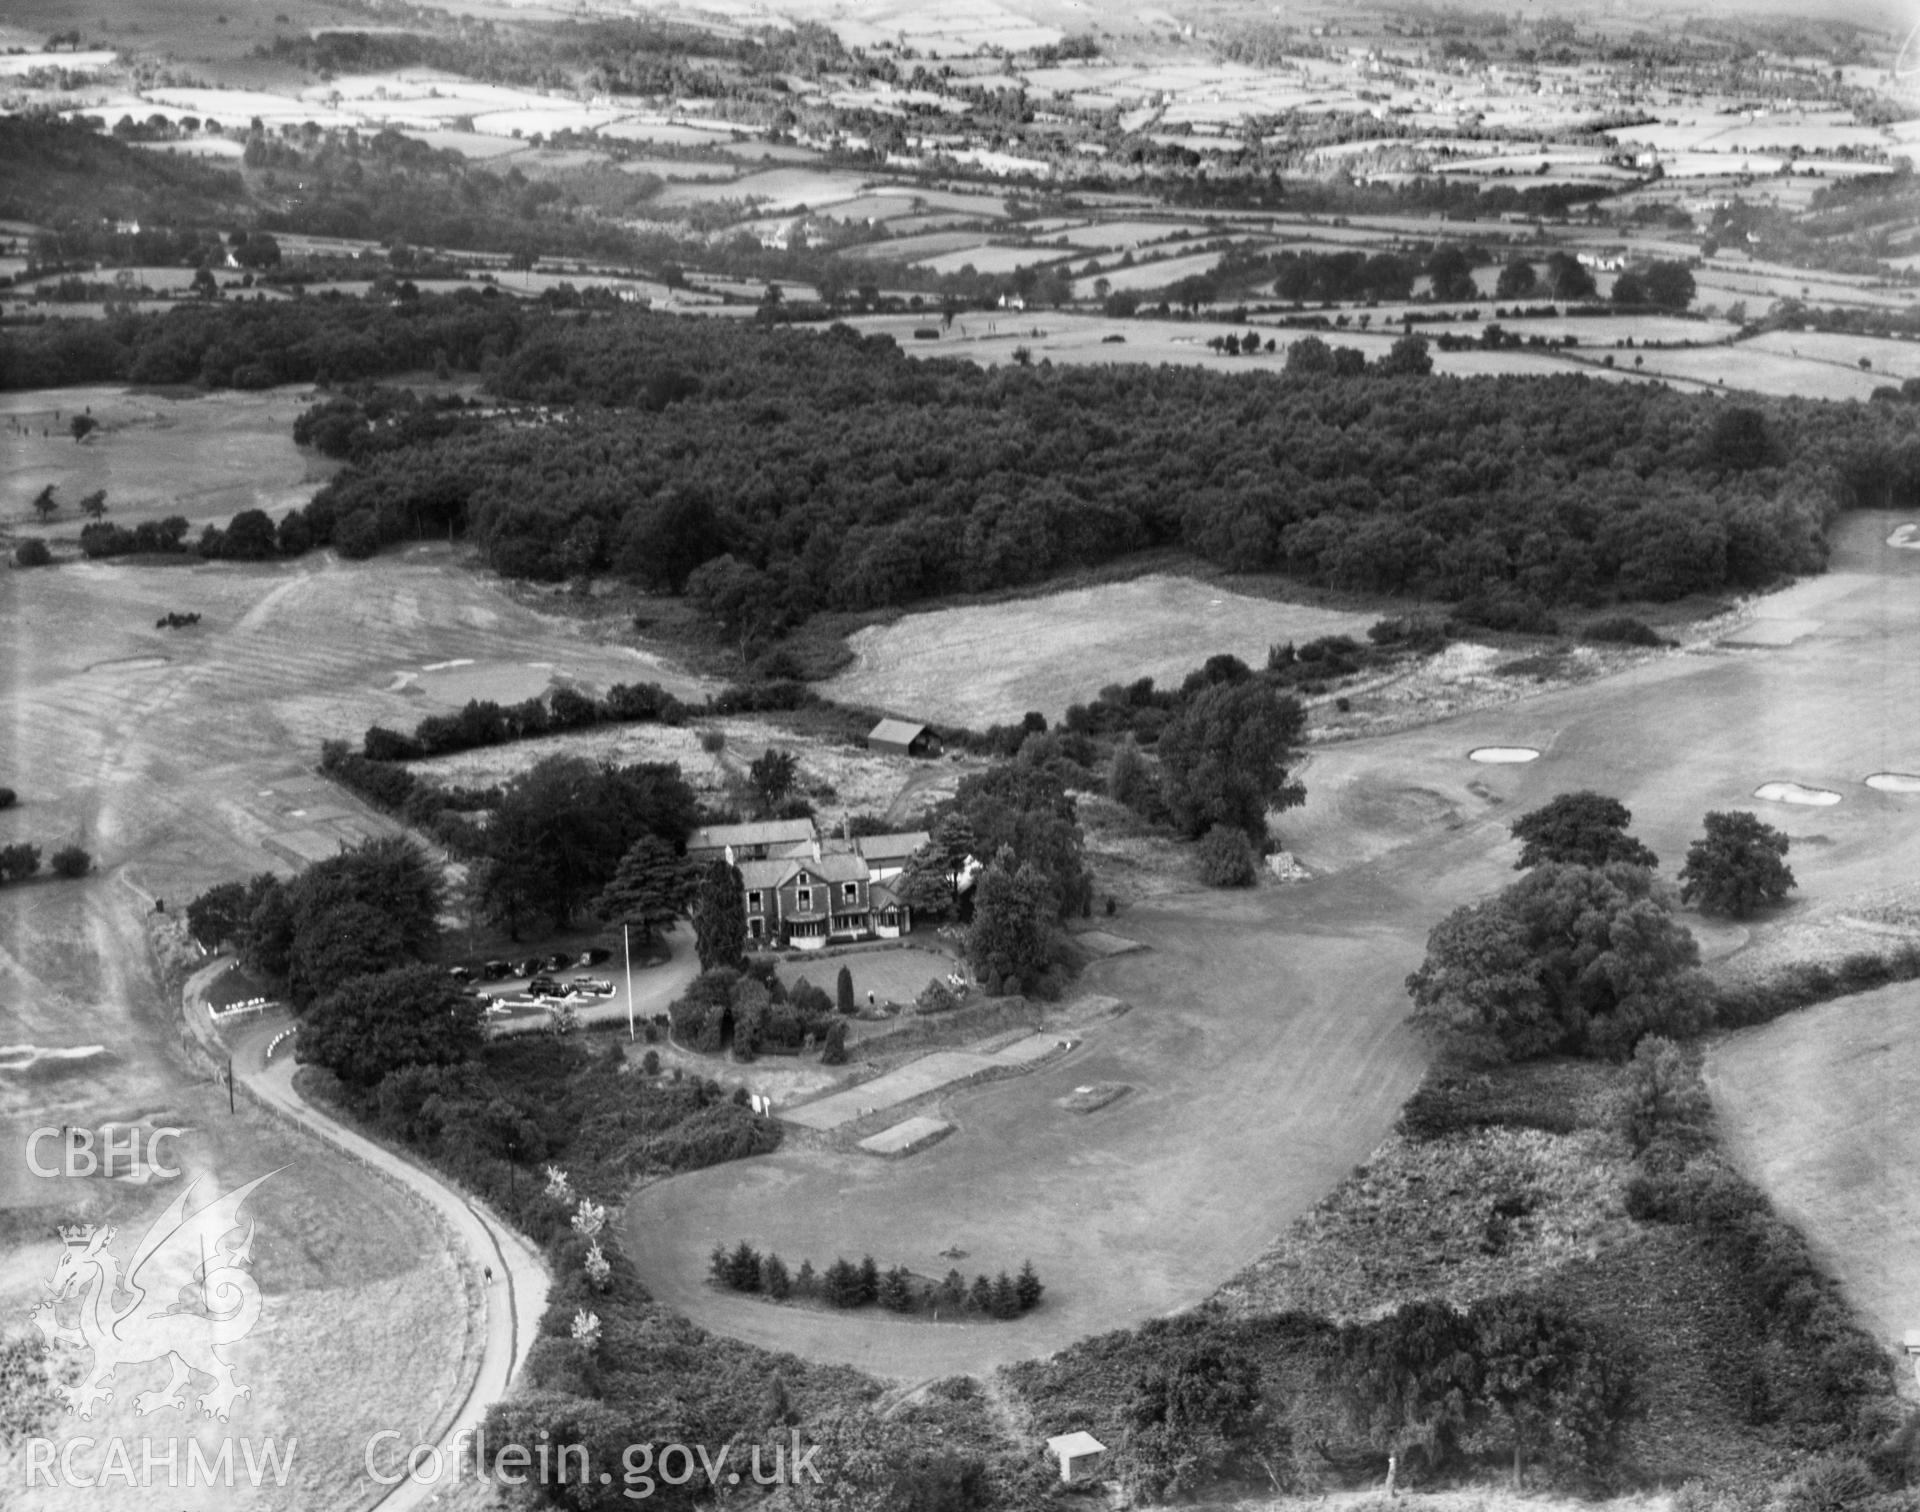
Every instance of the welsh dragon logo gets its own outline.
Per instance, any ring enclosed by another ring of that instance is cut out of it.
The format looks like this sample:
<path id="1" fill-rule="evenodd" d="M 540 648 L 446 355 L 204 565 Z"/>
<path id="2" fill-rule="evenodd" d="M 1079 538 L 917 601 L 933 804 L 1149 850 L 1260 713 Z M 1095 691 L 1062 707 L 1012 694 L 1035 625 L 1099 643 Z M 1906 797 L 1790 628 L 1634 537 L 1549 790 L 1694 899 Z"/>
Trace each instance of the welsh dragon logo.
<path id="1" fill-rule="evenodd" d="M 197 1399 L 201 1413 L 225 1421 L 237 1397 L 249 1395 L 219 1351 L 250 1333 L 261 1313 L 261 1293 L 250 1272 L 253 1226 L 250 1219 L 236 1244 L 222 1243 L 240 1230 L 239 1209 L 273 1171 L 187 1213 L 197 1181 L 188 1185 L 143 1235 L 122 1277 L 121 1263 L 110 1248 L 117 1230 L 89 1225 L 60 1229 L 65 1248 L 49 1281 L 42 1284 L 48 1296 L 28 1313 L 50 1344 L 91 1350 L 93 1365 L 80 1385 L 65 1387 L 70 1411 L 90 1420 L 96 1403 L 113 1398 L 108 1384 L 119 1367 L 166 1359 L 172 1373 L 164 1391 L 137 1393 L 132 1404 L 140 1415 L 168 1406 L 188 1410 L 182 1391 L 194 1373 L 213 1378 L 214 1388 Z"/>

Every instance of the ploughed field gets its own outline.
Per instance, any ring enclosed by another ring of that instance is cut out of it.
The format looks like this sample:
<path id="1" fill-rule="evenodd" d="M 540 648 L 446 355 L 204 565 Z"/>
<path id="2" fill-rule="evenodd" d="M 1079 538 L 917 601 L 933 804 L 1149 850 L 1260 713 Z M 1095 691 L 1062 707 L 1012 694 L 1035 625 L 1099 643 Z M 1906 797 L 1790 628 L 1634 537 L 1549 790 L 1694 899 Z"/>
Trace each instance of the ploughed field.
<path id="1" fill-rule="evenodd" d="M 1690 647 L 1604 681 L 1392 735 L 1317 748 L 1305 773 L 1310 799 L 1276 826 L 1315 879 L 1245 895 L 1196 894 L 1124 912 L 1111 926 L 1151 947 L 1090 968 L 1085 985 L 1129 1000 L 1133 1013 L 1077 1029 L 1078 1048 L 1030 1075 L 962 1090 L 927 1108 L 957 1127 L 943 1143 L 902 1161 L 796 1149 L 674 1178 L 634 1194 L 624 1238 L 650 1289 L 710 1327 L 764 1344 L 915 1379 L 1045 1353 L 1084 1333 L 1126 1325 L 1201 1300 L 1317 1201 L 1383 1136 L 1425 1062 L 1405 1023 L 1404 976 L 1419 962 L 1427 930 L 1442 914 L 1511 880 L 1511 819 L 1561 792 L 1590 786 L 1622 798 L 1671 877 L 1707 809 L 1751 808 L 1790 835 L 1801 897 L 1825 901 L 1882 891 L 1920 864 L 1920 796 L 1865 783 L 1870 774 L 1920 769 L 1920 553 L 1887 544 L 1904 517 L 1862 513 L 1840 523 L 1830 572 L 1762 601 L 1762 622 L 1792 632 Z M 712 1245 L 745 1238 L 795 1263 L 864 1255 L 930 1275 L 1013 1268 L 1030 1255 L 1051 1287 L 1044 1306 L 1017 1326 L 912 1324 L 786 1308 L 710 1289 L 703 1278 Z M 1132 1094 L 1083 1118 L 1055 1106 L 1076 1085 L 1127 1082 Z M 1776 782 L 1840 794 L 1838 803 L 1812 805 L 1754 797 Z M 1913 1247 L 1920 1234 L 1893 1226 L 1878 1239 L 1883 1253 Z M 1536 750 L 1534 760 L 1470 761 L 1470 750 Z M 1861 1202 L 1873 1202 L 1882 1178 L 1863 1168 Z M 1749 949 L 1792 921 L 1753 927 Z M 1712 953 L 1742 946 L 1713 932 Z"/>

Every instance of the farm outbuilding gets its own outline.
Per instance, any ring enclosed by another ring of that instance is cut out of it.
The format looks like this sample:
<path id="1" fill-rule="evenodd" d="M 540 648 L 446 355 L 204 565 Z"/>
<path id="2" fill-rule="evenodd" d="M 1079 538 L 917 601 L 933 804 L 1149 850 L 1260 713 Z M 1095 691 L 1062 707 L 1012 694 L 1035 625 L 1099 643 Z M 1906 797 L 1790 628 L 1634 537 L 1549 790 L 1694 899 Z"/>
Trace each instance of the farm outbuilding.
<path id="1" fill-rule="evenodd" d="M 937 757 L 942 753 L 940 738 L 925 724 L 895 719 L 883 719 L 868 733 L 867 746 L 870 751 L 917 757 Z"/>

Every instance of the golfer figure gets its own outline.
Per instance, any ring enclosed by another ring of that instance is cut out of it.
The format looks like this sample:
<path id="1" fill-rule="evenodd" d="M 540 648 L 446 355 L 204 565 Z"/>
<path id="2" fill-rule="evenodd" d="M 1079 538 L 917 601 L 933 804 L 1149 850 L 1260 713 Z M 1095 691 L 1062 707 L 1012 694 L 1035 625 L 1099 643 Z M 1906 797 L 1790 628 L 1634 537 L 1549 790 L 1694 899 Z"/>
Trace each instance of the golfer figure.
<path id="1" fill-rule="evenodd" d="M 485 1282 L 489 1287 L 493 1280 L 493 1272 L 490 1266 L 484 1268 L 484 1276 Z"/>

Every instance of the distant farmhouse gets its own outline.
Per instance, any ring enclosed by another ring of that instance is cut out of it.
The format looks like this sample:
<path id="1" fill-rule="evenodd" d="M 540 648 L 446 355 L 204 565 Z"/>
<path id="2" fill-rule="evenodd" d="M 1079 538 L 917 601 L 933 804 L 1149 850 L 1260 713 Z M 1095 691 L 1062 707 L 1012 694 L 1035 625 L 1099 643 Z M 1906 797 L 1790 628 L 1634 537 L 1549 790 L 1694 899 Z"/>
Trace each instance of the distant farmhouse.
<path id="1" fill-rule="evenodd" d="M 872 751 L 915 757 L 938 757 L 942 751 L 941 742 L 929 727 L 923 724 L 889 718 L 881 720 L 867 735 L 867 748 Z"/>
<path id="2" fill-rule="evenodd" d="M 744 884 L 748 940 L 815 950 L 833 942 L 898 937 L 912 928 L 910 908 L 900 900 L 890 883 L 904 870 L 908 858 L 930 841 L 928 831 L 822 838 L 809 820 L 706 826 L 689 839 L 688 856 L 701 861 L 721 857 L 738 867 Z"/>

